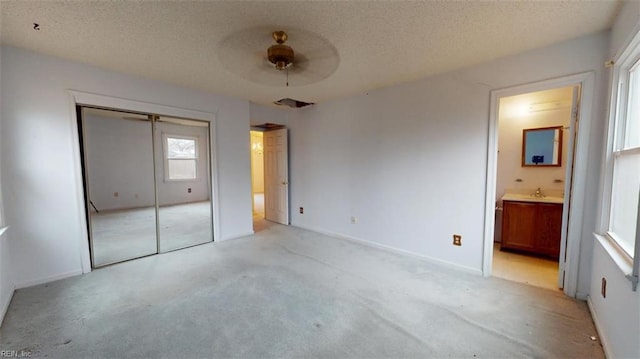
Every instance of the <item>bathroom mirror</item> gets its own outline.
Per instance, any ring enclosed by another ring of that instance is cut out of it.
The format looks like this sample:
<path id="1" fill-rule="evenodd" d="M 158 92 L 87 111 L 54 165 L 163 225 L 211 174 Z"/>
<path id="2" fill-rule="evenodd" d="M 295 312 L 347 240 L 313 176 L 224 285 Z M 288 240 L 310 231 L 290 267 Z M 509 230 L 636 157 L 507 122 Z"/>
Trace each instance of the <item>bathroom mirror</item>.
<path id="1" fill-rule="evenodd" d="M 562 150 L 562 126 L 528 129 L 523 129 L 522 162 L 522 166 L 541 167 L 557 167 L 561 166 Z"/>

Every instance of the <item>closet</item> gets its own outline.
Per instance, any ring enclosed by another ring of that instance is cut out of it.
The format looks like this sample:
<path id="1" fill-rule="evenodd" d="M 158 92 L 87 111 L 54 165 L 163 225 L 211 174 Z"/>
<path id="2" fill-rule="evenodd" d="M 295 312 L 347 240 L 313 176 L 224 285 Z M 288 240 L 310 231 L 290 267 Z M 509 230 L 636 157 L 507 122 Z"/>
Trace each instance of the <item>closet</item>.
<path id="1" fill-rule="evenodd" d="M 92 267 L 96 268 L 132 259 L 188 247 L 213 241 L 213 225 L 212 221 L 209 122 L 169 117 L 155 114 L 134 113 L 123 111 L 79 106 L 77 110 L 80 133 L 86 211 Z"/>

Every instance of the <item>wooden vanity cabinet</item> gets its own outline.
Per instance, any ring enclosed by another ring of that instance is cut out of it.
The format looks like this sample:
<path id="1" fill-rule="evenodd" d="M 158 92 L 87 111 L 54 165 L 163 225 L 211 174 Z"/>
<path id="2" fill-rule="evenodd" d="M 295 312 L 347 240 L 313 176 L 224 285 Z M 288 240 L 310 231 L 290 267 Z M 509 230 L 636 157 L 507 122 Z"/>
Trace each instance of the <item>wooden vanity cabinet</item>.
<path id="1" fill-rule="evenodd" d="M 512 249 L 542 255 L 556 259 L 559 259 L 561 236 L 563 204 L 533 202 L 503 201 L 502 241 L 501 245 L 501 249 Z"/>

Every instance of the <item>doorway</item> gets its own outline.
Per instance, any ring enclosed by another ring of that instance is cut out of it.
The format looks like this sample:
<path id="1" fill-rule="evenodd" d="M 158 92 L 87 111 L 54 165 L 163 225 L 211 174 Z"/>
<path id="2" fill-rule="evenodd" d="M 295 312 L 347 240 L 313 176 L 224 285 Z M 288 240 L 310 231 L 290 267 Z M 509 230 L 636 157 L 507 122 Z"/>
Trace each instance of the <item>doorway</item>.
<path id="1" fill-rule="evenodd" d="M 255 225 L 256 222 L 264 219 L 265 215 L 264 198 L 264 153 L 263 132 L 251 130 L 250 132 L 251 146 L 251 167 L 252 189 L 252 205 L 253 211 L 254 231 L 256 230 Z"/>
<path id="2" fill-rule="evenodd" d="M 569 151 L 566 157 L 566 162 L 561 230 L 561 237 L 558 270 L 558 288 L 562 288 L 565 295 L 586 299 L 585 295 L 578 292 L 578 265 L 580 258 L 580 243 L 582 239 L 583 215 L 586 188 L 590 130 L 595 89 L 595 72 L 588 72 L 492 91 L 491 92 L 487 171 L 485 211 L 485 226 L 482 270 L 485 276 L 492 276 L 494 244 L 496 225 L 496 199 L 500 197 L 497 191 L 497 183 L 499 120 L 500 98 L 571 86 L 574 91 L 572 110 L 573 121 L 570 129 L 564 131 Z"/>
<path id="3" fill-rule="evenodd" d="M 579 86 L 567 86 L 499 98 L 498 119 L 498 150 L 496 192 L 496 205 L 492 271 L 494 276 L 539 287 L 555 290 L 563 287 L 563 279 L 559 272 L 563 215 L 565 203 L 565 187 L 570 188 L 570 177 L 567 184 L 567 175 L 572 169 L 568 167 L 572 162 L 573 148 L 569 147 L 572 137 L 571 129 L 575 128 L 575 109 L 578 102 Z"/>
<path id="4" fill-rule="evenodd" d="M 209 122 L 152 114 L 132 112 L 87 106 L 77 106 L 77 112 L 85 201 L 85 209 L 88 231 L 91 267 L 96 268 L 150 255 L 167 252 L 213 241 L 213 229 L 209 132 Z"/>
<path id="5" fill-rule="evenodd" d="M 250 131 L 252 190 L 252 196 L 254 227 L 254 232 L 261 230 L 266 226 L 263 219 L 273 222 L 288 225 L 290 220 L 289 205 L 289 181 L 288 158 L 288 129 L 282 125 L 266 124 L 261 126 L 255 126 L 264 131 Z"/>

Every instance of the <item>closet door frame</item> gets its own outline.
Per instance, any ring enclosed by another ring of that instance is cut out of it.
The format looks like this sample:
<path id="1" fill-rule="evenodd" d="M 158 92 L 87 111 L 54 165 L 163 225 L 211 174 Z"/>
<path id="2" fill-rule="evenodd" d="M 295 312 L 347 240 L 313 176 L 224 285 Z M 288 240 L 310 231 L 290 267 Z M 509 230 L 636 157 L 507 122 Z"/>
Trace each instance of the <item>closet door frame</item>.
<path id="1" fill-rule="evenodd" d="M 87 204 L 85 200 L 85 192 L 83 169 L 80 145 L 81 129 L 78 122 L 77 106 L 94 107 L 119 111 L 166 116 L 205 121 L 209 122 L 209 143 L 210 149 L 209 153 L 211 212 L 213 224 L 213 240 L 219 239 L 220 225 L 218 179 L 216 141 L 216 113 L 206 112 L 186 109 L 96 94 L 72 90 L 68 90 L 72 129 L 76 191 L 77 214 L 80 226 L 76 229 L 79 234 L 77 243 L 80 254 L 82 273 L 88 273 L 92 271 L 91 262 L 88 222 L 86 212 Z"/>
<path id="2" fill-rule="evenodd" d="M 119 110 L 99 108 L 94 106 L 77 105 L 76 108 L 76 119 L 80 138 L 79 145 L 81 152 L 81 159 L 84 191 L 85 215 L 87 226 L 87 234 L 88 238 L 90 259 L 92 268 L 96 269 L 114 264 L 158 254 L 160 253 L 158 215 L 159 217 L 158 194 L 156 175 L 156 165 L 154 135 L 154 115 Z M 156 247 L 155 252 L 149 253 L 134 257 L 129 257 L 103 263 L 97 264 L 95 256 L 95 239 L 93 235 L 93 225 L 91 219 L 91 208 L 94 204 L 91 201 L 89 179 L 90 174 L 88 168 L 89 159 L 87 157 L 87 138 L 86 134 L 87 128 L 87 119 L 85 118 L 84 109 L 98 109 L 112 111 L 120 113 L 129 113 L 136 115 L 147 116 L 146 120 L 141 118 L 136 120 L 132 119 L 122 120 L 123 121 L 135 121 L 148 122 L 151 128 L 151 154 L 153 177 L 152 175 L 153 186 L 155 234 Z"/>

